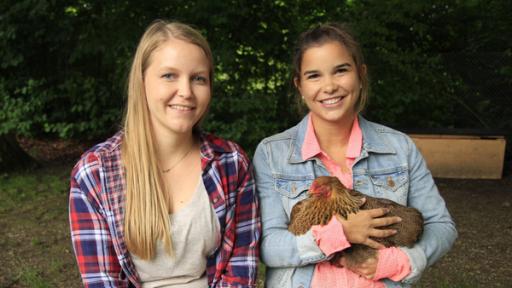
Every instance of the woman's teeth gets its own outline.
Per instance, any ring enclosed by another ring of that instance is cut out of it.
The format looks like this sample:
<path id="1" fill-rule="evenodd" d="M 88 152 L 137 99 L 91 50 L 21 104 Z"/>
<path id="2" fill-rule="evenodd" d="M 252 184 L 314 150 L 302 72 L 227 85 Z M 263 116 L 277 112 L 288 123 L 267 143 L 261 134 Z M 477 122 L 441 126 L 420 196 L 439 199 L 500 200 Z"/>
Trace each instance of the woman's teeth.
<path id="1" fill-rule="evenodd" d="M 179 105 L 170 105 L 170 108 L 173 109 L 183 111 L 187 111 L 192 110 L 192 107 L 185 106 Z"/>
<path id="2" fill-rule="evenodd" d="M 320 101 L 323 104 L 325 104 L 329 105 L 337 103 L 341 101 L 342 99 L 342 97 L 335 97 L 337 98 L 332 98 Z"/>

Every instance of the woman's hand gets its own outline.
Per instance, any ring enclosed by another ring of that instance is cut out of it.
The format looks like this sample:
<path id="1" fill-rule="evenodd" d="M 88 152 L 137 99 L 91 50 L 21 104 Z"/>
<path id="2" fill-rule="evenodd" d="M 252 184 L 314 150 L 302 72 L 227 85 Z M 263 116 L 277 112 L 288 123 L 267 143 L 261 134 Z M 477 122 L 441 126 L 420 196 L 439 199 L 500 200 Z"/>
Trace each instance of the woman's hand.
<path id="1" fill-rule="evenodd" d="M 357 244 L 363 244 L 376 249 L 384 248 L 384 245 L 380 244 L 369 237 L 384 238 L 396 234 L 397 231 L 392 229 L 377 229 L 377 227 L 386 226 L 400 222 L 401 218 L 396 216 L 392 217 L 381 217 L 390 211 L 385 208 L 377 208 L 379 209 L 361 210 L 356 213 L 349 214 L 346 219 L 336 214 L 337 219 L 342 225 L 344 230 L 345 236 L 349 242 Z M 365 199 L 361 202 L 364 203 Z"/>
<path id="2" fill-rule="evenodd" d="M 366 278 L 367 279 L 373 279 L 375 275 L 377 268 L 378 261 L 377 254 L 376 255 L 376 256 L 368 258 L 365 262 L 352 266 L 348 264 L 344 257 L 340 257 L 339 265 L 346 268 L 359 275 Z"/>

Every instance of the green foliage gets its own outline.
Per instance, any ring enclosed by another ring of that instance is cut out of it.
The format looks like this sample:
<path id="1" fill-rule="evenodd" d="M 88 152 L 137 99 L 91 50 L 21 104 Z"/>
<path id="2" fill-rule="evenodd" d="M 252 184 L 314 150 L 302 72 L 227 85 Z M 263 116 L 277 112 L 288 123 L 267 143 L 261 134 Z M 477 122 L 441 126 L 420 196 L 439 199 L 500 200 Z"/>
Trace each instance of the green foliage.
<path id="1" fill-rule="evenodd" d="M 295 108 L 297 95 L 291 83 L 291 57 L 295 40 L 300 32 L 318 23 L 333 21 L 350 23 L 362 44 L 368 64 L 371 82 L 370 104 L 366 113 L 370 119 L 398 127 L 411 128 L 443 127 L 512 129 L 510 94 L 512 83 L 511 23 L 508 15 L 512 5 L 509 1 L 452 1 L 440 0 L 418 1 L 323 1 L 300 0 L 224 1 L 159 1 L 7 0 L 0 4 L 0 135 L 14 131 L 23 135 L 86 138 L 105 137 L 118 129 L 123 109 L 126 78 L 132 54 L 145 27 L 154 19 L 161 18 L 183 21 L 200 28 L 211 44 L 215 59 L 214 95 L 209 115 L 204 124 L 205 129 L 239 142 L 250 151 L 264 137 L 293 125 L 301 117 Z"/>
<path id="2" fill-rule="evenodd" d="M 451 122 L 450 111 L 453 102 L 450 98 L 458 88 L 456 79 L 447 73 L 438 54 L 432 51 L 433 38 L 430 34 L 431 21 L 433 5 L 426 2 L 401 2 L 397 5 L 396 1 L 386 1 L 370 10 L 364 5 L 356 6 L 358 17 L 353 19 L 352 23 L 359 35 L 365 51 L 372 81 L 370 105 L 368 109 L 368 114 L 371 118 L 381 122 L 403 127 L 431 127 Z"/>
<path id="3" fill-rule="evenodd" d="M 26 135 L 30 134 L 34 125 L 39 120 L 39 115 L 36 114 L 41 110 L 44 97 L 32 97 L 42 82 L 36 80 L 30 79 L 25 83 L 19 83 L 22 84 L 9 94 L 7 85 L 5 79 L 0 79 L 0 103 L 2 103 L 2 109 L 0 109 L 0 134 L 6 134 L 12 131 L 17 131 L 19 134 Z M 32 117 L 27 117 L 27 115 L 35 115 Z"/>

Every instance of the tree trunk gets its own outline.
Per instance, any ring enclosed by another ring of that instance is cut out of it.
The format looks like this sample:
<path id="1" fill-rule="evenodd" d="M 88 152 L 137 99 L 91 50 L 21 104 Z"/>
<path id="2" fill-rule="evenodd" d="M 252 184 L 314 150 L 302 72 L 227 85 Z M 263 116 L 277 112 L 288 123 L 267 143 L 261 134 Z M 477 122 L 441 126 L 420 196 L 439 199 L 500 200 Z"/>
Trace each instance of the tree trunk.
<path id="1" fill-rule="evenodd" d="M 37 165 L 37 162 L 31 157 L 21 148 L 14 135 L 9 134 L 7 135 L 0 135 L 0 172 L 7 172 L 17 170 L 33 168 Z"/>

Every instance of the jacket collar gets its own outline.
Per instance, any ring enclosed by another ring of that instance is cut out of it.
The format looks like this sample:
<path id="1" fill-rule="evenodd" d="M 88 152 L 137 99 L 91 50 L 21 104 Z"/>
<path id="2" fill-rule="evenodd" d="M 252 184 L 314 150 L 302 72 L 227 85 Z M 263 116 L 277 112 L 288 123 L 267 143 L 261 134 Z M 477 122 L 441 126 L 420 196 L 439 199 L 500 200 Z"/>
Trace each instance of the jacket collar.
<path id="1" fill-rule="evenodd" d="M 396 154 L 396 152 L 392 146 L 388 142 L 387 144 L 386 138 L 382 135 L 385 131 L 390 129 L 383 126 L 377 125 L 365 119 L 359 114 L 359 122 L 363 135 L 363 149 L 369 152 L 383 154 Z"/>
<path id="2" fill-rule="evenodd" d="M 396 152 L 385 140 L 381 135 L 384 131 L 385 128 L 377 126 L 363 118 L 360 114 L 358 117 L 359 123 L 363 136 L 363 150 L 360 155 L 364 155 L 364 151 L 371 153 L 386 154 L 395 154 Z M 290 149 L 288 160 L 291 164 L 304 162 L 308 159 L 303 159 L 301 151 L 304 141 L 310 115 L 308 114 L 295 126 L 295 130 L 292 134 Z"/>
<path id="3" fill-rule="evenodd" d="M 306 132 L 310 115 L 308 114 L 294 127 L 296 128 L 294 132 L 291 136 L 292 136 L 289 155 L 288 157 L 289 163 L 293 164 L 297 163 L 301 163 L 307 161 L 302 158 L 302 146 L 304 142 Z"/>
<path id="4" fill-rule="evenodd" d="M 237 151 L 233 144 L 218 137 L 212 134 L 206 133 L 201 131 L 199 135 L 200 143 L 200 149 L 201 155 L 204 160 L 211 161 L 214 157 L 215 154 L 229 153 Z"/>

